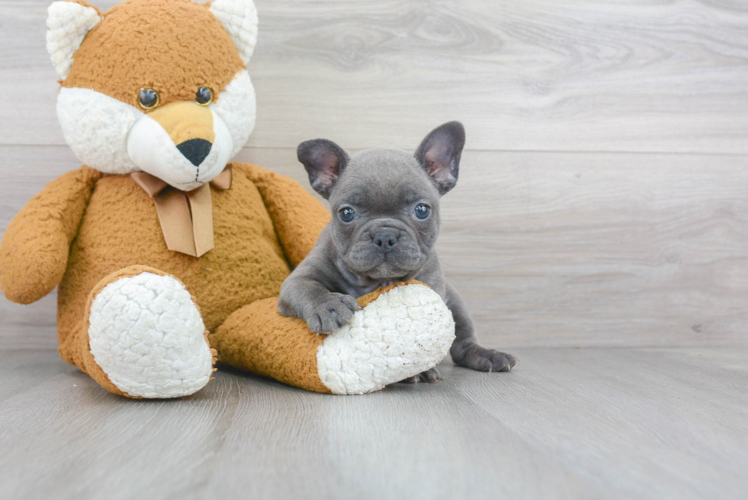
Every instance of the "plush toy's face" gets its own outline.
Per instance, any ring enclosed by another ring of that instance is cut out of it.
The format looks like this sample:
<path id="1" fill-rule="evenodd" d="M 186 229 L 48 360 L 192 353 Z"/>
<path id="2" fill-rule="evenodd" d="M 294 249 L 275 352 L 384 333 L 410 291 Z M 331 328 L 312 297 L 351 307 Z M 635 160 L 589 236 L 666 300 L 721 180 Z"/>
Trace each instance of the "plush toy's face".
<path id="1" fill-rule="evenodd" d="M 256 109 L 254 89 L 245 68 L 256 42 L 257 16 L 252 0 L 215 0 L 209 5 L 186 0 L 129 0 L 118 5 L 103 15 L 94 7 L 81 0 L 53 2 L 49 10 L 47 46 L 62 81 L 58 102 L 58 114 L 66 140 L 81 161 L 90 167 L 106 173 L 121 174 L 145 171 L 182 190 L 192 190 L 216 177 L 246 142 L 254 126 Z"/>

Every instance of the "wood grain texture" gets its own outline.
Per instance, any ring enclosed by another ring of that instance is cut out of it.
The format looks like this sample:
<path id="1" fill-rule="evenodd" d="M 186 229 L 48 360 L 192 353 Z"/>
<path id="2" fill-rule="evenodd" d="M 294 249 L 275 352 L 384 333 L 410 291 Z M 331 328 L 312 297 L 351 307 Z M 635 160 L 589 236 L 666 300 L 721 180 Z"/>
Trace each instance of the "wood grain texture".
<path id="1" fill-rule="evenodd" d="M 438 249 L 448 276 L 467 299 L 485 343 L 496 346 L 719 345 L 748 343 L 746 301 L 748 297 L 746 171 L 748 156 L 717 154 L 672 154 L 677 151 L 746 152 L 745 28 L 748 9 L 738 2 L 641 2 L 634 6 L 595 2 L 472 2 L 462 4 L 403 2 L 258 2 L 263 30 L 251 70 L 257 88 L 260 106 L 257 130 L 238 160 L 255 162 L 308 184 L 293 151 L 299 141 L 323 135 L 353 151 L 362 146 L 414 148 L 424 133 L 441 120 L 460 117 L 468 127 L 468 147 L 458 188 L 444 199 L 444 226 Z M 4 93 L 0 117 L 0 232 L 23 204 L 47 182 L 79 164 L 63 142 L 54 114 L 55 76 L 44 47 L 44 18 L 47 0 L 0 1 L 0 38 L 9 53 L 0 63 L 0 76 L 15 93 Z M 28 307 L 15 306 L 0 297 L 0 347 L 55 348 L 54 295 Z M 662 154 L 491 151 L 496 149 L 666 151 Z M 98 3 L 104 10 L 117 2 L 109 0 Z"/>
<path id="2" fill-rule="evenodd" d="M 508 153 L 468 151 L 463 157 L 459 185 L 442 200 L 443 226 L 437 248 L 446 274 L 468 302 L 483 342 L 495 347 L 748 345 L 748 197 L 748 156 L 636 154 Z M 66 147 L 0 146 L 0 169 L 32 157 L 37 166 L 31 173 L 7 167 L 7 183 L 0 186 L 0 232 L 25 202 L 49 180 L 78 164 Z M 0 346 L 20 348 L 56 348 L 54 296 L 30 306 L 17 306 L 0 297 Z M 238 158 L 290 176 L 309 189 L 304 170 L 296 160 L 294 149 L 245 149 Z"/>
<path id="3" fill-rule="evenodd" d="M 443 200 L 444 221 L 439 248 L 447 275 L 466 298 L 479 327 L 479 335 L 495 345 L 524 346 L 625 345 L 704 345 L 748 343 L 746 304 L 748 300 L 748 207 L 745 196 L 748 180 L 745 157 L 709 156 L 526 153 L 482 153 L 466 154 L 458 187 Z"/>
<path id="4" fill-rule="evenodd" d="M 173 401 L 131 401 L 108 394 L 87 377 L 46 351 L 20 351 L 0 354 L 0 498 L 254 498 L 365 499 L 398 498 L 427 499 L 477 498 L 562 499 L 740 499 L 748 487 L 744 472 L 748 464 L 748 373 L 746 348 L 518 350 L 521 363 L 511 374 L 481 374 L 443 363 L 441 384 L 395 385 L 372 395 L 347 397 L 313 394 L 268 380 L 222 370 L 206 389 L 190 398 Z"/>
<path id="5" fill-rule="evenodd" d="M 355 149 L 385 145 L 408 148 L 432 127 L 450 119 L 462 119 L 469 129 L 468 148 L 488 150 L 533 150 L 748 153 L 748 91 L 748 6 L 739 0 L 691 1 L 642 0 L 634 3 L 590 0 L 555 2 L 551 0 L 450 2 L 413 0 L 283 1 L 257 0 L 261 32 L 250 70 L 257 91 L 259 110 L 256 130 L 249 142 L 254 147 L 288 147 L 312 136 L 333 136 Z M 0 43 L 5 48 L 0 73 L 4 86 L 0 123 L 7 124 L 0 135 L 1 144 L 64 144 L 53 114 L 57 80 L 44 46 L 45 10 L 50 0 L 0 1 Z M 117 2 L 102 0 L 96 3 L 104 10 Z"/>

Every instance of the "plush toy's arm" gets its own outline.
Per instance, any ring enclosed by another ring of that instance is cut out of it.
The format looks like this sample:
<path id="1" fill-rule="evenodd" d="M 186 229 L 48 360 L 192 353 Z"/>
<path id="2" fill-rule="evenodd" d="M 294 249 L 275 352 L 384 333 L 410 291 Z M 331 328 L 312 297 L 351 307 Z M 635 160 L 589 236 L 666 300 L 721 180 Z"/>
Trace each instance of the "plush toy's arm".
<path id="1" fill-rule="evenodd" d="M 323 205 L 295 181 L 287 177 L 273 173 L 251 164 L 241 164 L 233 163 L 234 167 L 238 168 L 250 178 L 259 190 L 273 223 L 287 257 L 292 266 L 296 267 L 306 256 L 314 246 L 322 230 L 329 223 L 330 215 Z"/>
<path id="2" fill-rule="evenodd" d="M 8 299 L 18 303 L 27 304 L 38 300 L 50 292 L 61 280 L 66 268 L 70 245 L 75 236 L 95 183 L 101 176 L 100 172 L 85 167 L 65 174 L 49 184 L 26 204 L 10 223 L 0 243 L 0 288 Z"/>

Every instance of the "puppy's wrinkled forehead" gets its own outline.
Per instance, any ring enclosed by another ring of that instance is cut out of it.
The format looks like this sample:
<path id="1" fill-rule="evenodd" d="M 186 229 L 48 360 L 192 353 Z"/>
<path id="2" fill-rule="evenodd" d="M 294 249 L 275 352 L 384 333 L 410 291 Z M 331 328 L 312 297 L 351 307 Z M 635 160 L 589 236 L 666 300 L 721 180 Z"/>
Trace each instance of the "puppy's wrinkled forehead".
<path id="1" fill-rule="evenodd" d="M 353 155 L 330 198 L 331 205 L 348 204 L 382 212 L 395 211 L 404 205 L 422 200 L 436 200 L 439 196 L 438 191 L 413 156 L 403 150 L 389 149 L 373 149 L 362 151 Z"/>

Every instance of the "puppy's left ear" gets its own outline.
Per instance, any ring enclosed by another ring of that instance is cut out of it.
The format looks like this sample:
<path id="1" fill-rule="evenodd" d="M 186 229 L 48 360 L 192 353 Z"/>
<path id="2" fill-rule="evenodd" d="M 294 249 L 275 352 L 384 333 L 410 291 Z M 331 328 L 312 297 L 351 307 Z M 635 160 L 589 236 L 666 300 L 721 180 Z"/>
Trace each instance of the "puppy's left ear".
<path id="1" fill-rule="evenodd" d="M 348 163 L 349 158 L 345 151 L 333 142 L 325 139 L 316 139 L 303 142 L 297 147 L 297 157 L 304 166 L 309 176 L 310 184 L 323 198 L 328 199 L 333 188 Z"/>
<path id="2" fill-rule="evenodd" d="M 451 121 L 436 128 L 426 136 L 415 153 L 415 157 L 435 184 L 441 195 L 445 194 L 455 186 L 458 178 L 460 157 L 465 143 L 465 130 L 462 124 L 456 121 Z"/>

